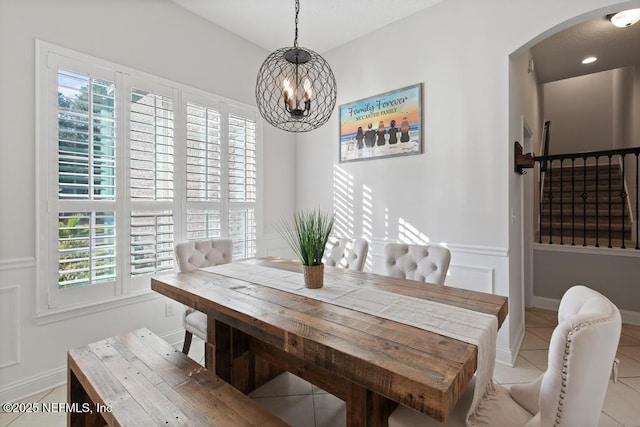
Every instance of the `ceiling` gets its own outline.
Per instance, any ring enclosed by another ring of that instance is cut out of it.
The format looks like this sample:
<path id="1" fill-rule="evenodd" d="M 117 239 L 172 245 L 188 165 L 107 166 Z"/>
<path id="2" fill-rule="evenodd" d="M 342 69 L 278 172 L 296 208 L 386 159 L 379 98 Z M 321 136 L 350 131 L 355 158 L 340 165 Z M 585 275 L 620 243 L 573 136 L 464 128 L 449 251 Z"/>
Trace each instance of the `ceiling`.
<path id="1" fill-rule="evenodd" d="M 538 83 L 544 83 L 622 67 L 636 64 L 640 64 L 640 23 L 624 28 L 614 27 L 606 17 L 602 16 L 578 24 L 549 37 L 531 48 L 531 53 L 534 63 Z M 584 65 L 580 62 L 587 56 L 594 56 L 599 59 L 591 64 Z"/>
<path id="2" fill-rule="evenodd" d="M 626 28 L 618 28 L 612 25 L 604 15 L 578 24 L 552 35 L 531 48 L 531 52 L 539 84 L 640 63 L 640 23 Z M 322 54 L 330 50 L 422 10 L 431 7 L 445 0 L 301 0 L 299 18 L 299 45 Z M 177 4 L 269 51 L 293 45 L 295 9 L 295 0 L 171 0 Z M 580 62 L 587 56 L 599 57 L 595 63 L 584 65 Z"/>
<path id="3" fill-rule="evenodd" d="M 438 3 L 443 0 L 300 0 L 298 32 L 299 45 L 322 54 L 334 48 Z M 179 5 L 199 15 L 269 51 L 273 51 L 279 48 L 293 45 L 294 39 L 295 1 L 289 0 L 171 0 Z"/>

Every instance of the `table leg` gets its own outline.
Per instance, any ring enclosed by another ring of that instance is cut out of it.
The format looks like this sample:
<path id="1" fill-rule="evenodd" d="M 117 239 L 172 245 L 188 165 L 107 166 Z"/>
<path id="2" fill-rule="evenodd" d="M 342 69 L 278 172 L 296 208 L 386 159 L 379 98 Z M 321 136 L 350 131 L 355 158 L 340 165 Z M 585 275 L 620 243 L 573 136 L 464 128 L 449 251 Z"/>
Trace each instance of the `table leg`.
<path id="1" fill-rule="evenodd" d="M 207 339 L 205 343 L 205 368 L 215 373 L 214 354 L 215 356 L 215 328 L 216 322 L 214 318 L 210 316 L 207 316 Z"/>
<path id="2" fill-rule="evenodd" d="M 68 368 L 67 377 L 67 403 L 72 404 L 77 403 L 80 409 L 82 409 L 84 404 L 88 404 L 92 411 L 86 413 L 81 410 L 67 412 L 67 426 L 72 427 L 78 426 L 91 427 L 103 426 L 105 422 L 101 415 L 95 411 L 95 406 L 87 394 L 86 391 L 71 368 Z"/>
<path id="3" fill-rule="evenodd" d="M 208 317 L 208 330 L 214 333 L 208 333 L 208 343 L 205 349 L 205 366 L 211 366 L 216 375 L 246 394 L 256 388 L 256 364 L 255 357 L 249 350 L 249 336 L 242 332 L 220 321 Z"/>
<path id="4" fill-rule="evenodd" d="M 347 418 L 346 422 L 347 426 L 352 427 L 366 426 L 367 427 L 388 427 L 388 417 L 398 404 L 357 384 L 351 383 L 347 394 L 346 405 Z"/>
<path id="5" fill-rule="evenodd" d="M 232 356 L 231 327 L 219 321 L 215 321 L 214 330 L 215 330 L 214 347 L 214 363 L 216 375 L 228 383 L 232 383 Z"/>
<path id="6" fill-rule="evenodd" d="M 244 393 L 248 393 L 255 388 L 255 356 L 249 352 L 249 335 L 231 327 L 231 384 L 236 388 Z"/>

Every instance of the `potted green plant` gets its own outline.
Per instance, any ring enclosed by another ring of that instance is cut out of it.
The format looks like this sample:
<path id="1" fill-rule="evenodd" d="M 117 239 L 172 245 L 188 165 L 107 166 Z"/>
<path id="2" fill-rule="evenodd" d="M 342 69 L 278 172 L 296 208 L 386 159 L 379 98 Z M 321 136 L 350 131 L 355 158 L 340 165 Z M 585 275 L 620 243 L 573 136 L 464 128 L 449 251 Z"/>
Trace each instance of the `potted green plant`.
<path id="1" fill-rule="evenodd" d="M 302 264 L 305 283 L 306 288 L 319 288 L 323 286 L 323 275 L 324 267 L 322 259 L 329 236 L 332 231 L 334 224 L 334 216 L 324 212 L 318 209 L 307 211 L 299 211 L 294 214 L 292 222 L 283 220 L 280 233 L 294 252 Z"/>

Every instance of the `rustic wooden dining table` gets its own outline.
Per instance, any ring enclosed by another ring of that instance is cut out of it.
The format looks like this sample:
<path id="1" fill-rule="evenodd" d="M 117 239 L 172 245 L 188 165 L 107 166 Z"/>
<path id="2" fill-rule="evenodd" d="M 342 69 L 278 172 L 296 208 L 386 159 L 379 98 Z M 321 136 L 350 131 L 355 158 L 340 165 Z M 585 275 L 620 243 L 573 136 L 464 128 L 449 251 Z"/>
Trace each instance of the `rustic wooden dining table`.
<path id="1" fill-rule="evenodd" d="M 289 371 L 345 401 L 347 426 L 385 426 L 390 412 L 400 403 L 418 410 L 441 421 L 446 421 L 477 368 L 477 346 L 423 329 L 351 308 L 259 284 L 257 280 L 239 279 L 216 273 L 216 266 L 185 273 L 166 274 L 151 279 L 152 290 L 208 315 L 208 338 L 205 347 L 205 365 L 226 381 L 247 394 L 284 371 Z M 325 266 L 325 280 L 338 285 L 342 283 L 372 292 L 381 291 L 449 305 L 496 316 L 499 328 L 507 317 L 507 297 L 456 288 Z M 276 258 L 262 258 L 242 262 L 237 265 L 258 266 L 301 274 L 301 266 L 298 262 Z"/>

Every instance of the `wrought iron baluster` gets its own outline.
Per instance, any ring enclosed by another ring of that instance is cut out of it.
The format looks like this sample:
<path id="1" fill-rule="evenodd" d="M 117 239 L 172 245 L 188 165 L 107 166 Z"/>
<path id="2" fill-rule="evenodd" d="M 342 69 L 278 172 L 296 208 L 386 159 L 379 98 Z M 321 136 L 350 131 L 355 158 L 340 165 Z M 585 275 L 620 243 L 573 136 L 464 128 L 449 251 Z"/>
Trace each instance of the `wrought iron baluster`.
<path id="1" fill-rule="evenodd" d="M 571 160 L 572 165 L 571 170 L 571 180 L 572 184 L 571 197 L 571 205 L 572 227 L 572 241 L 571 245 L 575 247 L 575 189 L 575 158 L 572 157 Z"/>
<path id="2" fill-rule="evenodd" d="M 542 228 L 543 206 L 543 200 L 544 198 L 542 182 L 543 173 L 542 168 L 542 164 L 540 164 L 539 173 L 539 190 L 538 194 L 539 196 L 539 206 L 538 227 L 539 239 L 538 243 L 542 244 L 542 238 L 543 232 Z"/>
<path id="3" fill-rule="evenodd" d="M 611 204 L 612 204 L 611 196 L 612 190 L 612 186 L 611 171 L 612 167 L 611 163 L 612 155 L 609 155 L 608 158 L 609 162 L 608 167 L 608 189 L 609 187 L 608 196 L 608 247 L 612 249 L 612 236 L 611 238 L 612 231 L 611 214 L 612 208 Z"/>
<path id="4" fill-rule="evenodd" d="M 596 224 L 595 231 L 596 237 L 595 246 L 599 248 L 599 189 L 599 156 L 595 156 L 596 164 L 596 169 L 595 186 L 596 190 L 595 199 L 595 216 Z"/>
<path id="5" fill-rule="evenodd" d="M 553 198 L 553 192 L 552 188 L 553 184 L 553 160 L 549 164 L 547 171 L 549 175 L 549 188 L 548 192 L 549 206 L 549 244 L 553 244 L 553 222 L 552 224 L 553 218 L 553 212 L 552 214 L 553 204 L 552 202 Z"/>
<path id="6" fill-rule="evenodd" d="M 587 186 L 587 167 L 586 163 L 587 159 L 587 156 L 583 156 L 583 191 L 581 195 L 583 202 L 583 246 L 587 246 L 586 239 L 587 241 L 587 226 L 586 205 L 586 201 L 588 197 Z"/>
<path id="7" fill-rule="evenodd" d="M 640 187 L 640 173 L 638 170 L 638 155 L 640 155 L 640 153 L 636 153 L 636 249 L 640 249 L 640 242 L 638 238 L 638 230 L 640 223 L 640 218 L 639 220 L 638 215 L 640 208 L 639 202 L 638 200 L 638 196 L 640 196 L 638 190 Z"/>
<path id="8" fill-rule="evenodd" d="M 576 246 L 576 221 L 582 221 L 582 246 L 608 247 L 613 249 L 613 244 L 622 249 L 635 240 L 634 248 L 640 251 L 640 147 L 541 156 L 534 159 L 539 171 L 538 187 L 540 199 L 538 214 L 539 243 L 544 243 L 543 235 L 548 229 L 549 237 L 545 243 L 553 244 L 553 238 L 560 236 L 556 243 L 565 244 L 564 233 L 571 234 L 571 245 Z M 632 171 L 628 169 L 634 166 L 630 158 L 627 166 L 627 158 L 635 155 L 635 193 L 632 193 Z M 582 207 L 581 218 L 577 218 L 578 212 L 578 197 L 582 197 Z M 564 161 L 570 158 L 570 177 L 567 176 Z M 558 211 L 554 210 L 554 199 L 560 203 Z M 604 238 L 608 241 L 606 246 L 599 244 Z M 543 164 L 547 165 L 546 172 L 542 171 Z M 582 174 L 575 169 L 582 166 Z M 630 175 L 628 184 L 626 177 L 628 171 Z M 582 165 L 576 165 L 582 158 Z M 595 191 L 589 188 L 595 184 Z M 583 180 L 581 189 L 580 185 L 579 180 Z M 606 208 L 600 201 L 601 196 Z M 544 225 L 548 220 L 548 228 Z M 595 166 L 595 173 L 591 172 Z M 636 197 L 635 201 L 629 197 Z"/>
<path id="9" fill-rule="evenodd" d="M 564 219 L 563 214 L 563 206 L 564 202 L 563 191 L 563 163 L 564 159 L 561 159 L 560 162 L 560 244 L 562 245 L 564 244 L 563 239 L 563 223 Z"/>
<path id="10" fill-rule="evenodd" d="M 620 195 L 622 207 L 622 232 L 621 237 L 622 239 L 621 248 L 625 250 L 625 222 L 626 200 L 627 196 L 625 186 L 625 154 L 622 154 L 621 157 L 622 170 L 621 177 L 621 190 Z"/>

